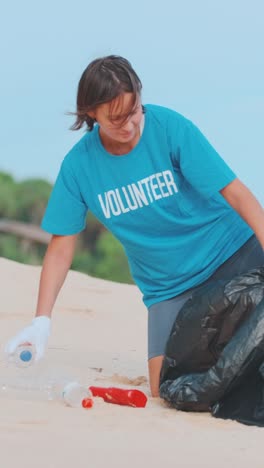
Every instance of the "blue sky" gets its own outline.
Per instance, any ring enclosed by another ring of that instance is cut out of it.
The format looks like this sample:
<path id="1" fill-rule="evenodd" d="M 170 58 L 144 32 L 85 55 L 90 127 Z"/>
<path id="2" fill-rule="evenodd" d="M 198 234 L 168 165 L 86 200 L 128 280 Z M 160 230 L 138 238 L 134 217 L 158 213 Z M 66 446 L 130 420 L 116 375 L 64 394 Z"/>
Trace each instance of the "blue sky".
<path id="1" fill-rule="evenodd" d="M 5 2 L 1 10 L 1 83 L 0 92 L 1 110 L 0 169 L 9 172 L 19 180 L 30 177 L 42 177 L 54 182 L 64 156 L 75 142 L 83 135 L 82 131 L 72 132 L 68 129 L 74 120 L 65 113 L 75 110 L 75 100 L 78 81 L 83 70 L 93 58 L 113 53 L 122 55 L 129 59 L 143 81 L 143 101 L 171 107 L 194 121 L 237 174 L 254 192 L 264 205 L 263 175 L 264 133 L 264 60 L 263 55 L 264 33 L 263 21 L 264 5 L 262 0 L 224 0 L 220 1 L 172 0 L 135 0 L 129 3 L 124 0 L 78 1 L 73 2 L 57 0 L 41 2 L 26 0 L 22 2 Z"/>

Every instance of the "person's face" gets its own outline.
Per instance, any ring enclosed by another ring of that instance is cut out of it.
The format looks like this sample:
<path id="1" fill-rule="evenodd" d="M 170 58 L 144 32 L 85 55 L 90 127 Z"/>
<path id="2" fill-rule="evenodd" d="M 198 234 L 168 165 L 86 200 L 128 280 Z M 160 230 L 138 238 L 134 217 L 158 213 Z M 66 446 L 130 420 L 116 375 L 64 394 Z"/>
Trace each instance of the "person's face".
<path id="1" fill-rule="evenodd" d="M 140 96 L 137 97 L 137 101 L 130 114 L 131 106 L 133 101 L 133 97 L 132 93 L 123 93 L 122 95 L 107 103 L 105 103 L 97 107 L 93 113 L 89 113 L 98 123 L 100 127 L 101 136 L 105 136 L 119 143 L 130 143 L 138 134 L 139 128 L 142 117 L 142 108 Z"/>

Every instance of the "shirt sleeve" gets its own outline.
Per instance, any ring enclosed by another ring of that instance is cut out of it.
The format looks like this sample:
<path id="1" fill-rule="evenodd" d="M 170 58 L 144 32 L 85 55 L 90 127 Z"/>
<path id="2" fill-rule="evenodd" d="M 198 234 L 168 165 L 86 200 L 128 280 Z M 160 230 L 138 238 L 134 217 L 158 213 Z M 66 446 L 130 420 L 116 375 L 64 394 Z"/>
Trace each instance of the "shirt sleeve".
<path id="1" fill-rule="evenodd" d="M 194 189 L 207 199 L 222 189 L 236 178 L 236 175 L 221 157 L 197 127 L 193 123 L 188 120 L 185 120 L 185 124 L 180 139 L 180 143 L 176 152 L 179 166 L 184 177 Z"/>
<path id="2" fill-rule="evenodd" d="M 86 222 L 86 217 L 88 209 L 82 198 L 78 184 L 70 167 L 67 167 L 65 160 L 64 160 L 50 196 L 41 225 L 44 230 L 52 234 L 59 235 L 72 235 L 80 232 L 85 228 Z"/>

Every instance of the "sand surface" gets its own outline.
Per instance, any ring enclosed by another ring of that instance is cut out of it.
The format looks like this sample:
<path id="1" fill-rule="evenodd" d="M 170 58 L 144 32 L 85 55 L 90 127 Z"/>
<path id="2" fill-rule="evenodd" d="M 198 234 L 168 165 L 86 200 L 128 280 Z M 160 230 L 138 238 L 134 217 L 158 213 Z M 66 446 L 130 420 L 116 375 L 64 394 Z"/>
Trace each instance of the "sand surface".
<path id="1" fill-rule="evenodd" d="M 168 408 L 162 400 L 151 398 L 148 385 L 147 364 L 147 314 L 136 286 L 119 284 L 90 277 L 71 270 L 54 308 L 52 334 L 45 357 L 39 364 L 24 370 L 6 365 L 1 351 L 0 424 L 0 440 L 1 468 L 135 468 L 187 467 L 220 468 L 226 467 L 243 468 L 264 468 L 263 444 L 264 429 L 255 427 L 249 427 L 235 422 L 215 419 L 208 414 L 185 413 Z M 32 320 L 35 308 L 40 268 L 21 264 L 0 258 L 1 298 L 0 307 L 1 333 L 0 338 L 2 347 L 9 338 Z M 136 388 L 143 391 L 148 397 L 147 407 L 140 409 L 109 404 L 96 397 L 93 409 L 68 408 L 58 396 L 66 381 L 76 380 L 85 385 L 117 386 L 123 388 Z"/>

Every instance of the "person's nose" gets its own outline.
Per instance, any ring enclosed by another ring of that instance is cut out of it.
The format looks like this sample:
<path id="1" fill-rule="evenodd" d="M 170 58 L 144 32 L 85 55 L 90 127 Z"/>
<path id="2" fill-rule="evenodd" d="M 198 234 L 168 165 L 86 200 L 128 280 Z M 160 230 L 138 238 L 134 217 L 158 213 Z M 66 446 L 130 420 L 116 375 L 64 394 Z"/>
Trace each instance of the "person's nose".
<path id="1" fill-rule="evenodd" d="M 128 132 L 132 131 L 134 127 L 134 125 L 132 120 L 131 118 L 127 120 L 122 127 L 122 130 Z"/>
<path id="2" fill-rule="evenodd" d="M 127 121 L 129 122 L 126 122 L 122 128 L 122 130 L 124 130 L 126 132 L 131 132 L 133 130 L 134 126 L 132 122 L 131 121 Z"/>

